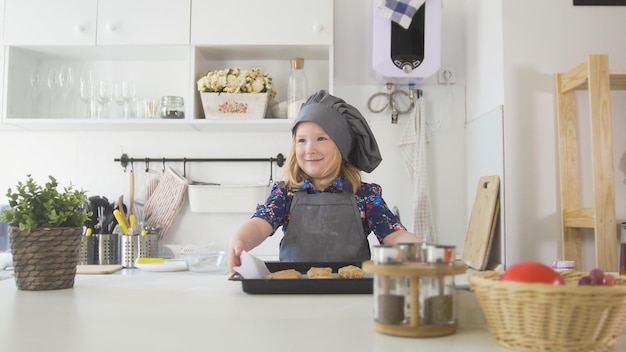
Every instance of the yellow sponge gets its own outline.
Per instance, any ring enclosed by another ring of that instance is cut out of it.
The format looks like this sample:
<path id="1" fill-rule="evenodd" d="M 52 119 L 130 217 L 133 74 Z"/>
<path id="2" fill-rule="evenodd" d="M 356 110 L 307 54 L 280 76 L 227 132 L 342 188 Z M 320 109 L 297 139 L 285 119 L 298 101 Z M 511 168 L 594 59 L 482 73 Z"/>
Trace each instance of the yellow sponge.
<path id="1" fill-rule="evenodd" d="M 164 263 L 164 258 L 137 258 L 136 261 L 137 264 L 159 264 Z"/>

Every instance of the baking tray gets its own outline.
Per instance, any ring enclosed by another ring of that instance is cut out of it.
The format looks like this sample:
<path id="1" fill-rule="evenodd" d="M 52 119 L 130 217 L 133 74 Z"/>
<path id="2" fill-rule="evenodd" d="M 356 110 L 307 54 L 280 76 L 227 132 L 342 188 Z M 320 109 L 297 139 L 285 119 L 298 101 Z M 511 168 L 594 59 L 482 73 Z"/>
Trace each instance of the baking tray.
<path id="1" fill-rule="evenodd" d="M 242 288 L 244 292 L 251 294 L 371 294 L 373 289 L 373 282 L 372 277 L 367 275 L 361 279 L 345 279 L 341 278 L 327 279 L 308 279 L 304 277 L 300 279 L 247 279 L 243 278 L 237 274 L 233 274 L 229 280 L 242 282 Z M 312 267 L 331 267 L 336 274 L 339 268 L 349 265 L 353 265 L 361 267 L 361 262 L 281 262 L 269 261 L 265 263 L 269 271 L 274 272 L 281 270 L 294 269 L 304 274 Z"/>

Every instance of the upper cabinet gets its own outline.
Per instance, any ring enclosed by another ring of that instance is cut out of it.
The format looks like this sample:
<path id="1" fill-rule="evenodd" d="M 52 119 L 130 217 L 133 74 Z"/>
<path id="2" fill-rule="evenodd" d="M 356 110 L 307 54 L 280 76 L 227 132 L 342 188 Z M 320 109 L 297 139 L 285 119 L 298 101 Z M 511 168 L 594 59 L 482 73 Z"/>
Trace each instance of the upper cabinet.
<path id="1" fill-rule="evenodd" d="M 97 0 L 58 0 L 52 1 L 30 0 L 5 0 L 4 35 L 4 45 L 95 45 L 97 16 Z"/>
<path id="2" fill-rule="evenodd" d="M 97 45 L 155 44 L 164 45 L 189 44 L 190 9 L 191 5 L 190 0 L 98 0 Z"/>
<path id="3" fill-rule="evenodd" d="M 4 54 L 0 63 L 5 65 L 0 105 L 2 122 L 26 128 L 47 129 L 126 128 L 130 124 L 146 129 L 238 130 L 251 128 L 256 131 L 282 129 L 291 124 L 285 119 L 245 120 L 205 119 L 196 82 L 199 76 L 210 70 L 238 67 L 242 69 L 260 68 L 271 75 L 277 94 L 274 104 L 286 100 L 291 57 L 304 57 L 310 93 L 322 89 L 333 90 L 333 0 L 53 0 L 0 0 L 0 11 L 4 10 Z M 164 120 L 147 113 L 147 108 L 164 96 L 183 97 L 185 113 L 184 119 Z M 105 89 L 101 87 L 120 87 L 130 82 L 136 89 L 131 97 L 120 96 L 122 89 Z M 73 71 L 73 80 L 61 75 Z M 83 83 L 88 80 L 93 82 L 93 87 Z M 142 120 L 139 116 L 154 116 Z"/>
<path id="4" fill-rule="evenodd" d="M 3 21 L 5 17 L 4 14 L 5 1 L 4 0 L 0 0 L 0 21 Z M 0 46 L 4 45 L 4 28 L 1 24 L 0 27 Z M 1 76 L 1 72 L 0 74 Z"/>
<path id="5" fill-rule="evenodd" d="M 53 1 L 31 0 L 6 0 L 5 41 L 7 45 L 115 45 L 138 44 L 189 44 L 190 8 L 190 0 L 57 0 Z"/>
<path id="6" fill-rule="evenodd" d="M 1 83 L 4 82 L 4 55 L 0 55 L 0 97 L 4 96 L 4 84 Z M 0 53 L 4 53 L 4 36 L 3 34 L 4 30 L 2 26 L 0 26 Z M 4 0 L 0 0 L 0 20 L 4 19 L 4 4 L 5 4 Z M 2 99 L 0 99 L 0 112 L 4 110 L 2 107 L 3 103 Z"/>
<path id="7" fill-rule="evenodd" d="M 261 1 L 239 0 L 220 1 L 210 0 L 193 0 L 191 15 L 191 43 L 198 45 L 229 45 L 233 44 L 246 45 L 330 45 L 333 41 L 333 0 L 300 1 L 286 0 L 265 0 Z"/>

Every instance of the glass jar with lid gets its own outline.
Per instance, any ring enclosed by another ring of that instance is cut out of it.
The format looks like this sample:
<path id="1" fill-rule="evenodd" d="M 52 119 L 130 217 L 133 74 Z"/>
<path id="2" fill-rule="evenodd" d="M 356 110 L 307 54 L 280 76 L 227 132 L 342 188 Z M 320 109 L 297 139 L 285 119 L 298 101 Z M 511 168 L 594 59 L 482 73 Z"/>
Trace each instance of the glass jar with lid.
<path id="1" fill-rule="evenodd" d="M 450 325 L 456 323 L 456 302 L 455 297 L 456 291 L 454 279 L 454 275 L 442 274 L 430 276 L 424 276 L 420 278 L 420 313 L 422 323 L 428 325 Z M 440 245 L 426 245 L 424 248 L 424 255 L 425 263 L 431 267 L 443 265 L 452 265 L 455 259 L 456 246 Z"/>
<path id="2" fill-rule="evenodd" d="M 180 119 L 184 118 L 185 114 L 184 109 L 184 99 L 179 96 L 164 96 L 161 98 L 160 111 L 160 117 L 166 119 Z"/>
<path id="3" fill-rule="evenodd" d="M 410 300 L 409 283 L 407 276 L 383 275 L 375 275 L 373 279 L 373 294 L 375 298 L 374 307 L 374 319 L 381 324 L 405 324 L 408 320 L 408 313 L 406 309 Z M 397 246 L 380 245 L 374 247 L 372 259 L 376 265 L 385 265 L 402 264 L 404 255 L 401 248 Z"/>

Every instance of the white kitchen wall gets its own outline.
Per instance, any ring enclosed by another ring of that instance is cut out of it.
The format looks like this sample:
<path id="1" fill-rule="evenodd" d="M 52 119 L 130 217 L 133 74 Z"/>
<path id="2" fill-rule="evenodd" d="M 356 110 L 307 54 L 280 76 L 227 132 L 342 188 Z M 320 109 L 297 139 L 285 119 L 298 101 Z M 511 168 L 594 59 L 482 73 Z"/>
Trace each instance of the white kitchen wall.
<path id="1" fill-rule="evenodd" d="M 252 157 L 265 158 L 289 151 L 290 134 L 288 127 L 282 132 L 258 133 L 248 132 L 142 131 L 131 130 L 115 131 L 26 131 L 4 126 L 0 131 L 0 147 L 3 170 L 0 174 L 0 191 L 3 196 L 6 189 L 31 172 L 38 180 L 44 180 L 47 175 L 54 175 L 64 184 L 71 182 L 87 190 L 90 195 L 103 195 L 113 200 L 122 195 L 127 201 L 129 192 L 129 176 L 114 159 L 125 153 L 132 157 L 186 157 L 191 158 Z M 441 119 L 442 128 L 430 134 L 429 157 L 435 214 L 440 242 L 462 247 L 465 239 L 467 205 L 465 184 L 464 129 L 465 120 L 464 23 L 463 0 L 444 1 L 443 22 L 442 65 L 456 67 L 456 84 L 449 86 L 438 85 L 435 78 L 428 80 L 420 87 L 424 90 L 427 118 L 434 124 Z M 375 115 L 367 110 L 366 104 L 371 94 L 384 90 L 383 82 L 376 82 L 370 74 L 371 32 L 371 2 L 359 0 L 336 0 L 335 5 L 335 34 L 334 93 L 357 107 L 369 120 L 378 139 L 384 160 L 380 167 L 364 179 L 382 184 L 385 198 L 390 206 L 397 206 L 403 219 L 408 227 L 412 222 L 412 189 L 398 153 L 397 144 L 409 115 L 401 115 L 398 125 L 390 124 L 390 110 Z M 233 230 L 251 214 L 207 214 L 191 213 L 186 203 L 164 241 L 168 243 L 213 243 L 224 249 Z M 213 164 L 208 165 L 188 164 L 187 175 L 191 180 L 219 182 L 224 181 L 258 182 L 268 179 L 268 167 L 265 163 L 236 165 L 231 163 Z M 258 255 L 272 255 L 276 253 L 279 235 L 255 250 Z M 145 179 L 142 163 L 135 166 L 137 194 L 143 186 Z M 153 170 L 160 171 L 162 166 L 158 163 L 150 165 Z M 274 168 L 275 179 L 282 173 L 282 168 Z M 182 164 L 170 164 L 182 174 Z M 362 28 L 361 32 L 355 35 L 354 28 Z"/>
<path id="2" fill-rule="evenodd" d="M 549 263 L 559 256 L 561 243 L 556 132 L 555 73 L 569 70 L 585 61 L 589 54 L 608 54 L 612 70 L 626 70 L 626 6 L 573 6 L 572 0 L 530 0 L 522 1 L 475 0 L 466 2 L 468 16 L 467 75 L 468 120 L 473 119 L 498 106 L 503 105 L 506 190 L 506 254 L 508 264 L 524 260 L 536 260 Z M 624 155 L 626 140 L 620 136 L 625 124 L 626 98 L 623 92 L 612 92 L 613 134 L 616 173 L 615 177 L 617 217 L 625 218 L 626 213 Z M 583 206 L 591 206 L 589 136 L 587 92 L 582 90 L 577 95 L 581 150 L 581 177 Z M 584 269 L 588 270 L 594 266 L 593 235 L 584 237 Z"/>
<path id="3" fill-rule="evenodd" d="M 461 251 L 464 244 L 468 220 L 466 213 L 468 205 L 465 194 L 465 133 L 465 59 L 463 53 L 465 49 L 463 4 L 462 0 L 444 0 L 442 10 L 442 66 L 456 67 L 456 85 L 439 85 L 436 77 L 430 77 L 419 85 L 424 92 L 426 118 L 433 127 L 439 120 L 443 123 L 438 131 L 429 131 L 428 162 L 430 169 L 431 195 L 439 242 L 456 245 Z M 371 73 L 372 31 L 372 8 L 370 1 L 352 0 L 335 1 L 335 93 L 349 101 L 362 111 L 375 131 L 383 153 L 383 164 L 365 179 L 382 184 L 384 197 L 390 206 L 398 206 L 403 221 L 411 230 L 414 195 L 397 147 L 403 128 L 410 116 L 401 114 L 397 125 L 390 124 L 390 110 L 376 114 L 370 113 L 365 105 L 372 93 L 385 91 L 384 82 L 377 82 Z M 361 28 L 363 35 L 355 36 L 349 28 Z"/>

